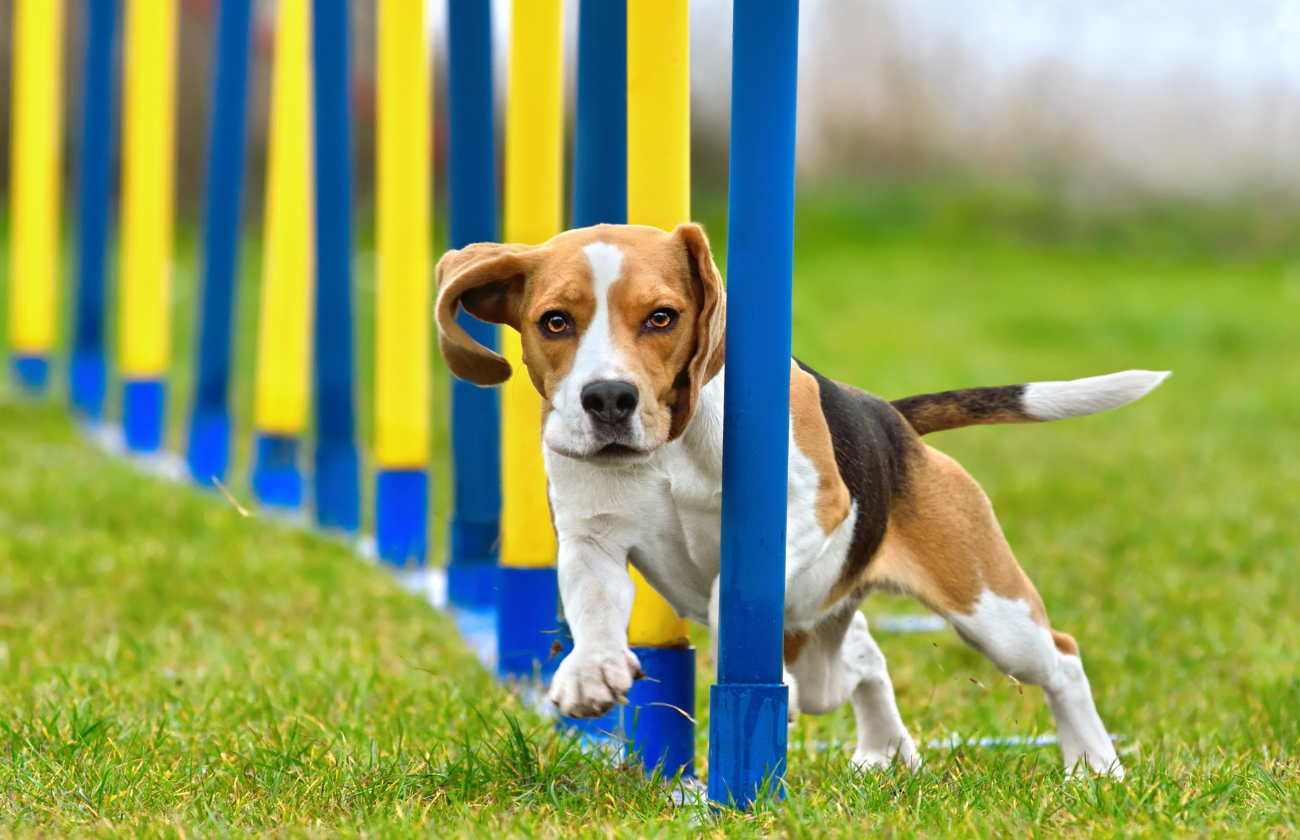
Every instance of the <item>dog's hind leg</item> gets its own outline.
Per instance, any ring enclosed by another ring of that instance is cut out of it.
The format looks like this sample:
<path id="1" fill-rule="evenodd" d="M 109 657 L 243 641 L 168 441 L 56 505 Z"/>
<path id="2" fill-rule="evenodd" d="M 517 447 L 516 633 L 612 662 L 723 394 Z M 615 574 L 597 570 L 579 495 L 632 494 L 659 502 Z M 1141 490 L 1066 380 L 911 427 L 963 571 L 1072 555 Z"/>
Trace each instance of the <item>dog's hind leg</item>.
<path id="1" fill-rule="evenodd" d="M 855 609 L 833 614 L 811 630 L 801 634 L 795 646 L 787 635 L 787 670 L 797 686 L 800 710 L 812 714 L 826 714 L 839 708 L 846 702 L 852 703 L 857 726 L 857 745 L 853 758 L 855 765 L 872 768 L 887 766 L 897 759 L 910 768 L 919 767 L 920 761 L 913 742 L 903 723 L 897 707 L 884 656 L 869 631 L 865 617 Z"/>
<path id="2" fill-rule="evenodd" d="M 1074 775 L 1083 763 L 1090 771 L 1122 777 L 1123 771 L 1105 728 L 1098 714 L 1076 644 L 1070 636 L 1052 630 L 1036 619 L 1034 607 L 1037 595 L 1030 585 L 1027 595 L 1033 592 L 1033 597 L 1009 598 L 989 592 L 983 593 L 970 614 L 953 613 L 947 616 L 961 638 L 971 647 L 987 656 L 1000 671 L 1018 681 L 1041 687 L 1057 725 L 1059 742 L 1068 774 Z"/>
<path id="3" fill-rule="evenodd" d="M 1042 687 L 1055 720 L 1067 773 L 1074 773 L 1083 765 L 1094 772 L 1123 777 L 1123 770 L 1097 711 L 1077 647 L 1071 636 L 1052 630 L 1041 597 L 1014 558 L 982 489 L 951 458 L 929 449 L 925 463 L 915 470 L 913 487 L 892 513 L 885 545 L 870 570 L 871 583 L 912 594 L 947 619 L 967 645 L 984 654 L 1003 673 L 1020 682 Z"/>

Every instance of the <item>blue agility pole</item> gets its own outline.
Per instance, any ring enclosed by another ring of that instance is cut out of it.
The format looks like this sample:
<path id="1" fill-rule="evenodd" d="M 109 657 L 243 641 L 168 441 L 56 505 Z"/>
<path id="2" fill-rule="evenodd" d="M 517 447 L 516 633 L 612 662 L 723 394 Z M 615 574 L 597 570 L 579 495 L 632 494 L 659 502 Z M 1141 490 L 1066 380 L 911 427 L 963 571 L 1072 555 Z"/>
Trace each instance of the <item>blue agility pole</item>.
<path id="1" fill-rule="evenodd" d="M 786 752 L 788 695 L 782 680 L 782 657 L 791 348 L 791 302 L 798 21 L 798 0 L 736 0 L 734 7 L 726 342 L 718 682 L 711 691 L 708 794 L 715 803 L 747 806 L 764 793 L 782 796 Z"/>
<path id="2" fill-rule="evenodd" d="M 497 152 L 492 55 L 491 0 L 448 0 L 449 245 L 453 248 L 498 240 L 497 201 Z M 454 510 L 451 525 L 447 580 L 449 604 L 458 609 L 484 613 L 493 607 L 501 509 L 500 416 L 497 391 L 455 379 L 450 389 L 454 477 Z M 497 326 L 481 322 L 462 310 L 457 318 L 473 340 L 494 351 L 497 347 Z"/>
<path id="3" fill-rule="evenodd" d="M 574 140 L 572 172 L 572 228 L 580 228 L 600 224 L 625 224 L 627 220 L 627 80 L 626 3 L 603 0 L 582 0 L 579 9 Z M 625 738 L 621 706 L 603 716 L 592 719 L 566 719 L 566 724 L 588 736 L 599 738 Z M 572 649 L 571 634 L 566 624 L 560 628 L 565 656 Z"/>
<path id="4" fill-rule="evenodd" d="M 201 302 L 195 399 L 188 434 L 187 461 L 190 474 L 199 485 L 209 485 L 213 478 L 224 481 L 228 467 L 231 429 L 228 398 L 230 381 L 232 316 L 238 277 L 238 253 L 246 138 L 247 84 L 251 28 L 251 0 L 222 0 L 215 39 L 216 61 L 207 165 Z"/>
<path id="5" fill-rule="evenodd" d="M 580 7 L 573 199 L 573 226 L 632 223 L 655 225 L 668 230 L 689 219 L 689 101 L 688 12 L 687 3 L 639 0 L 629 4 L 584 0 Z M 627 702 L 599 719 L 574 722 L 579 730 L 593 735 L 620 738 L 648 771 L 657 769 L 666 777 L 694 775 L 694 724 L 690 714 L 695 702 L 695 649 L 683 642 L 688 630 L 642 578 L 634 574 L 638 590 L 627 637 L 648 679 L 634 683 Z"/>
<path id="6" fill-rule="evenodd" d="M 314 89 L 316 212 L 316 312 L 314 370 L 317 441 L 315 455 L 315 509 L 318 526 L 355 533 L 359 526 L 359 467 L 355 431 L 352 289 L 352 171 L 350 139 L 348 4 L 334 0 L 314 0 L 312 10 Z"/>
<path id="7" fill-rule="evenodd" d="M 627 11 L 625 3 L 602 0 L 582 0 L 579 11 L 572 201 L 572 227 L 579 228 L 600 224 L 625 224 L 627 220 Z"/>
<path id="8" fill-rule="evenodd" d="M 79 168 L 80 172 L 78 222 L 79 251 L 77 285 L 69 376 L 70 399 L 74 410 L 88 423 L 97 424 L 102 421 L 107 382 L 105 343 L 105 272 L 111 196 L 111 167 L 113 144 L 114 52 L 118 11 L 118 0 L 90 0 L 87 4 L 87 45 L 84 78 L 83 115 L 80 140 Z"/>

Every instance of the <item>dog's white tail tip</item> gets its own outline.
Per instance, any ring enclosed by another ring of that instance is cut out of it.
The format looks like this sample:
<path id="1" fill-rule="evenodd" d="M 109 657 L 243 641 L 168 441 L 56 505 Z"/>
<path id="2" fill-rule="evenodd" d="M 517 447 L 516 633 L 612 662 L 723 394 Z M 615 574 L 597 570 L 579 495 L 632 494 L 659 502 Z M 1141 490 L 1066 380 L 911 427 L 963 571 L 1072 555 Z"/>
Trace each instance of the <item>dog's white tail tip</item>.
<path id="1" fill-rule="evenodd" d="M 1026 386 L 1021 398 L 1024 413 L 1035 420 L 1050 421 L 1091 414 L 1125 405 L 1143 397 L 1160 385 L 1172 373 L 1141 370 L 1130 370 L 1112 374 L 1069 381 L 1032 383 Z"/>

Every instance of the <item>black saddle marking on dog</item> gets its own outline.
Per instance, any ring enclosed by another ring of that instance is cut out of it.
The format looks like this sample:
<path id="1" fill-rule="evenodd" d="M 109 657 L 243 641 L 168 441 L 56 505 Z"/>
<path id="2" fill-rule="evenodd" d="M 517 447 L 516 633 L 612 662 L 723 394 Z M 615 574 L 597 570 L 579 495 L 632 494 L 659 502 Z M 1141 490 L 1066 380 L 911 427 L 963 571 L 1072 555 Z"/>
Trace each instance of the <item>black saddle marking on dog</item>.
<path id="1" fill-rule="evenodd" d="M 830 380 L 796 359 L 800 368 L 814 377 L 819 387 L 821 407 L 831 434 L 836 463 L 842 478 L 857 506 L 857 516 L 852 540 L 840 580 L 845 582 L 856 581 L 876 554 L 886 534 L 892 500 L 906 490 L 910 460 L 918 452 L 919 440 L 902 416 L 889 402 L 866 392 Z"/>

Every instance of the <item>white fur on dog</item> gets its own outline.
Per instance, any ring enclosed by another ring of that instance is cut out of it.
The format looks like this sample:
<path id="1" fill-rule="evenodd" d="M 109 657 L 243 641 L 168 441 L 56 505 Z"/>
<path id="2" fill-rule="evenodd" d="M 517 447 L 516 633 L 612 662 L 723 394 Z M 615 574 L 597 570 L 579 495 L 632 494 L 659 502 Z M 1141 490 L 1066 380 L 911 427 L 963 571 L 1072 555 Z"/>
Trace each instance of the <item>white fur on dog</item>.
<path id="1" fill-rule="evenodd" d="M 571 369 L 550 396 L 552 408 L 542 433 L 548 447 L 567 453 L 587 454 L 600 446 L 592 434 L 591 421 L 582 405 L 582 391 L 585 386 L 598 380 L 614 380 L 626 378 L 626 363 L 620 357 L 612 341 L 610 322 L 609 289 L 621 276 L 622 252 L 618 246 L 596 241 L 583 249 L 591 270 L 594 295 L 596 306 L 594 315 L 581 336 Z M 631 418 L 629 429 L 633 445 L 643 445 L 645 434 L 642 420 L 638 413 Z"/>
<path id="2" fill-rule="evenodd" d="M 1082 416 L 1119 407 L 1132 402 L 1151 392 L 1169 376 L 1169 372 L 1157 372 L 1141 370 L 1131 370 L 1107 375 L 1066 381 L 1032 383 L 1027 385 L 1021 399 L 1024 412 L 1035 420 L 1050 421 Z"/>
<path id="3" fill-rule="evenodd" d="M 1059 740 L 1067 772 L 1073 774 L 1085 769 L 1122 778 L 1123 772 L 1110 738 L 1097 712 L 1088 681 L 1079 657 L 1061 652 L 1055 645 L 1051 632 L 1033 619 L 1030 605 L 1024 601 L 1009 599 L 985 590 L 977 601 L 973 613 L 966 615 L 955 613 L 946 616 L 961 638 L 973 648 L 988 657 L 1001 672 L 1020 682 L 1041 687 L 1058 728 Z"/>

